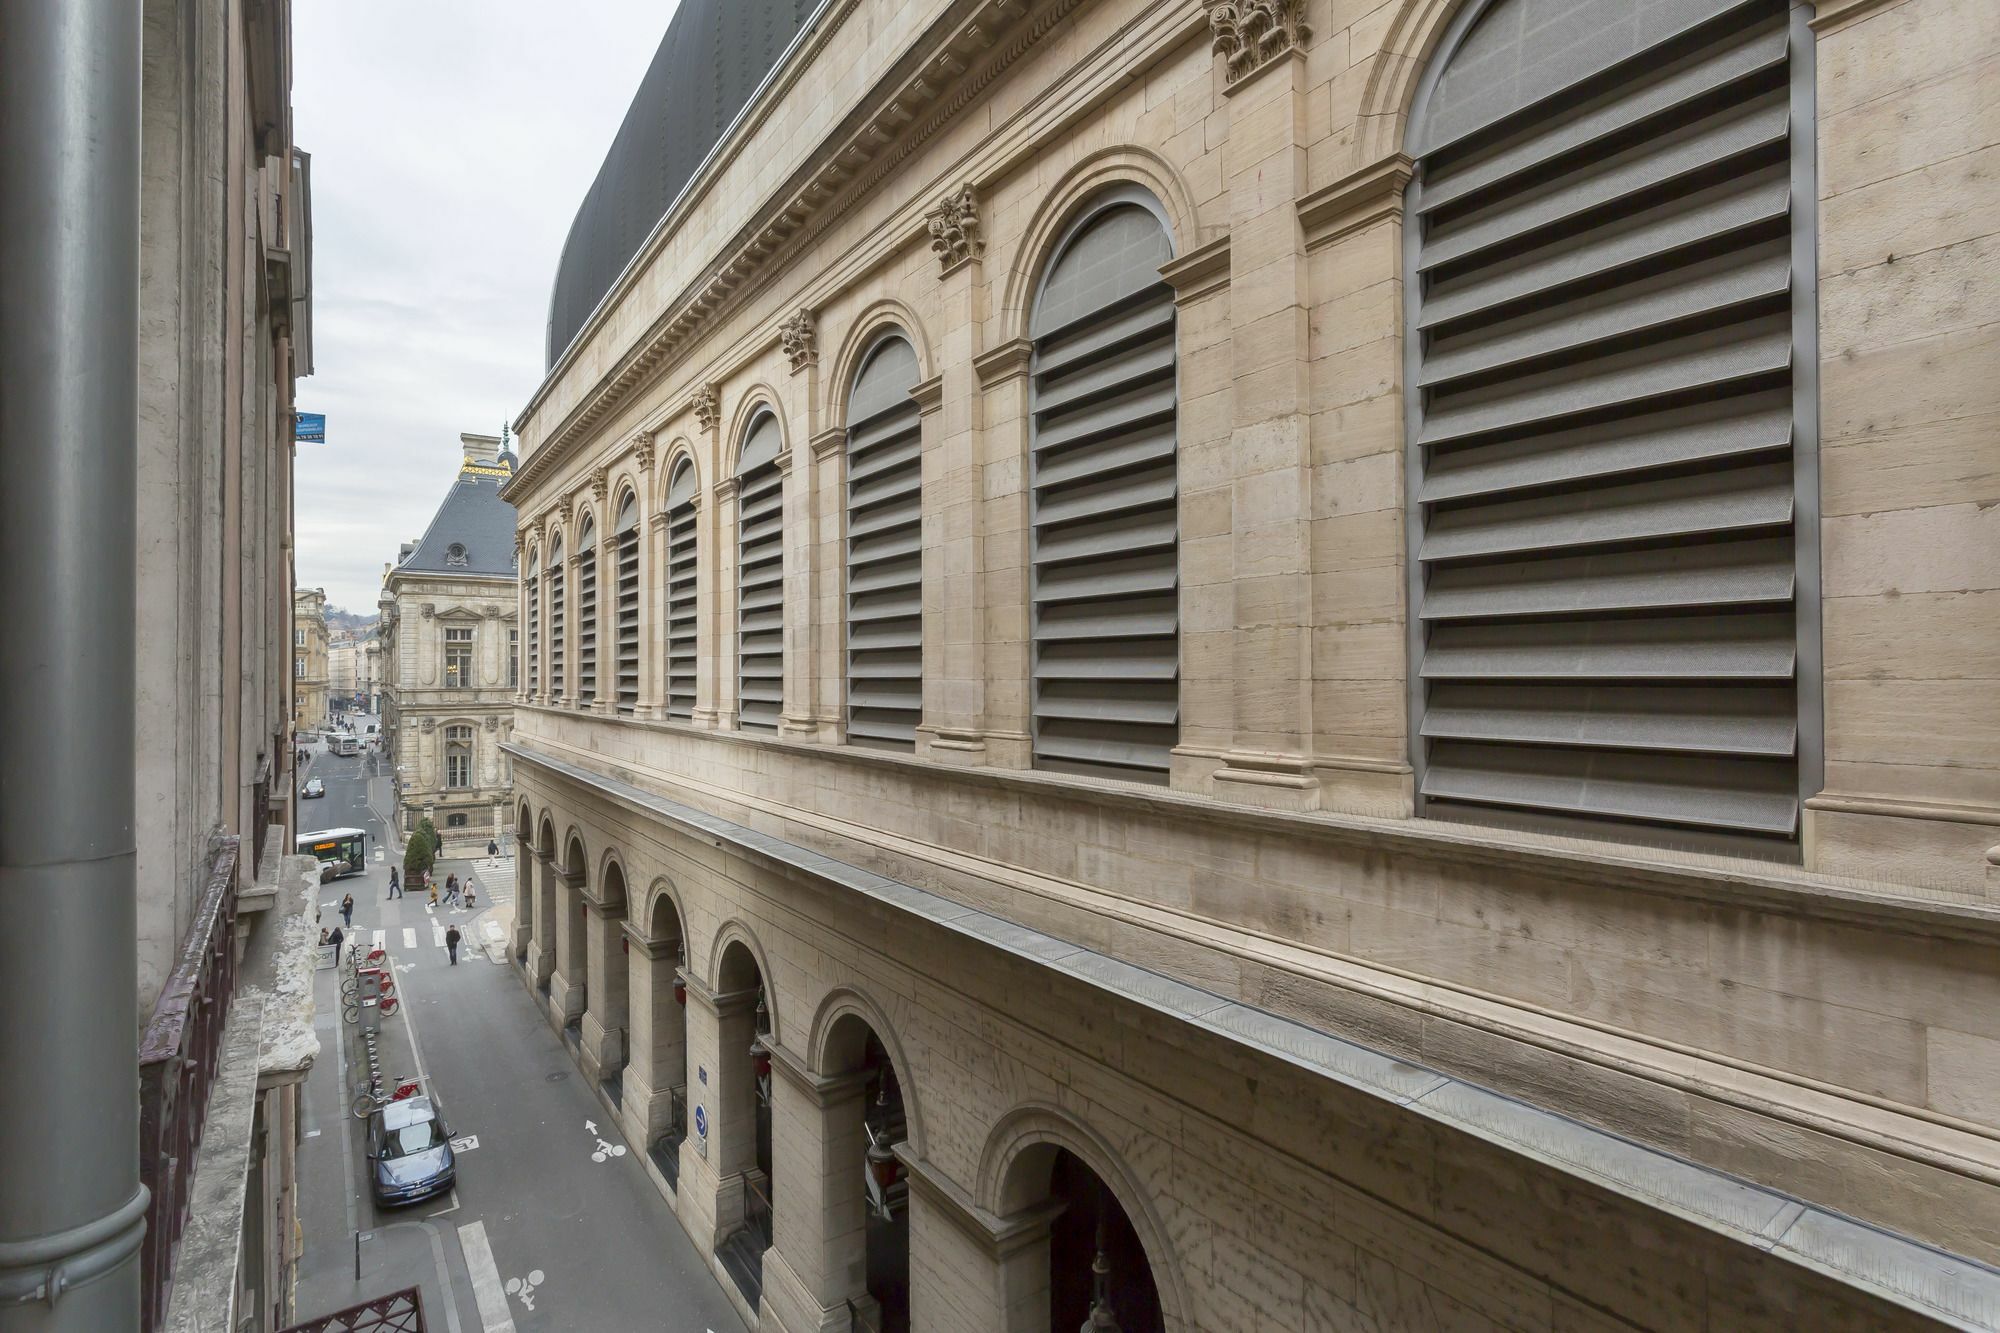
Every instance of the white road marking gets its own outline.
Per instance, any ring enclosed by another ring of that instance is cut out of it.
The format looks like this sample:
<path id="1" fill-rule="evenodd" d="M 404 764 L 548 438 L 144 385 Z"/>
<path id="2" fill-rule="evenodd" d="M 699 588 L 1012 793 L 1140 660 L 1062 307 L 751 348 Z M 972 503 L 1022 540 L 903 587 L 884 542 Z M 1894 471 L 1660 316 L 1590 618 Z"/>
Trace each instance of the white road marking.
<path id="1" fill-rule="evenodd" d="M 597 1126 L 594 1121 L 590 1119 L 586 1119 L 585 1124 L 586 1131 L 594 1136 L 597 1134 Z"/>
<path id="2" fill-rule="evenodd" d="M 532 1312 L 535 1308 L 533 1297 L 534 1290 L 546 1280 L 542 1270 L 534 1269 L 524 1278 L 509 1278 L 505 1285 L 505 1291 L 520 1300 L 525 1308 Z M 511 1319 L 507 1327 L 512 1328 Z"/>
<path id="3" fill-rule="evenodd" d="M 469 1135 L 461 1138 L 452 1139 L 450 1142 L 454 1152 L 464 1152 L 474 1150 L 479 1147 L 479 1139 L 477 1135 Z"/>
<path id="4" fill-rule="evenodd" d="M 384 949 L 386 946 L 386 931 L 378 929 L 372 932 L 373 936 L 372 949 Z"/>
<path id="5" fill-rule="evenodd" d="M 417 946 L 417 938 L 414 928 L 404 927 L 403 932 L 403 944 L 406 949 L 414 950 Z"/>
<path id="6" fill-rule="evenodd" d="M 445 937 L 447 928 L 441 923 L 433 923 L 434 946 L 440 948 L 445 947 L 446 943 Z"/>

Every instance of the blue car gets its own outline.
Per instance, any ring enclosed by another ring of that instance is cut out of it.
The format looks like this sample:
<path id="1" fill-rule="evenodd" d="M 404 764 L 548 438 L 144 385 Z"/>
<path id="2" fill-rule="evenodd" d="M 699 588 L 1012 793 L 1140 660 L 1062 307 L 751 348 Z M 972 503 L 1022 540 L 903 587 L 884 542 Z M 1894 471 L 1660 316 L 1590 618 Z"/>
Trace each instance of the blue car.
<path id="1" fill-rule="evenodd" d="M 378 1205 L 391 1206 L 414 1203 L 448 1191 L 455 1184 L 455 1158 L 450 1142 L 450 1132 L 428 1097 L 416 1096 L 384 1105 L 371 1114 L 368 1123 L 368 1156 L 374 1199 Z"/>

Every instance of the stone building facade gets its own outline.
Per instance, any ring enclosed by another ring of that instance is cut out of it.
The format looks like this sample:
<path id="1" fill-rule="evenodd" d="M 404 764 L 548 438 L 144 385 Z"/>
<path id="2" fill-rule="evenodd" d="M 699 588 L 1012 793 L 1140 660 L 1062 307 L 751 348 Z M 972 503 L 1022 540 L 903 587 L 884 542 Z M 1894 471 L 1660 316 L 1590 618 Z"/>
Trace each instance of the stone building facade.
<path id="1" fill-rule="evenodd" d="M 293 592 L 293 661 L 294 721 L 301 730 L 324 727 L 330 719 L 330 657 L 331 639 L 325 615 L 326 596 L 322 588 L 300 589 Z"/>
<path id="2" fill-rule="evenodd" d="M 500 748 L 511 734 L 515 690 L 517 616 L 513 509 L 498 497 L 513 462 L 496 436 L 464 434 L 460 470 L 429 528 L 386 575 L 380 604 L 379 697 L 385 748 L 398 781 L 398 827 L 406 835 L 428 816 L 453 851 L 482 850 L 509 829 L 511 762 Z"/>
<path id="3" fill-rule="evenodd" d="M 274 1330 L 294 1323 L 294 1273 L 303 1248 L 296 1181 L 306 1077 L 319 1051 L 312 1011 L 317 865 L 295 856 L 294 728 L 324 719 L 327 639 L 322 591 L 295 588 L 293 512 L 295 386 L 313 371 L 311 160 L 293 141 L 289 0 L 150 0 L 143 6 L 141 164 L 135 756 L 141 1175 L 154 1196 L 142 1252 L 144 1328 Z"/>
<path id="4" fill-rule="evenodd" d="M 2000 802 L 2000 548 L 1992 231 L 2000 9 L 1956 0 L 1599 0 L 839 0 L 734 6 L 686 0 L 570 236 L 552 304 L 549 373 L 520 418 L 521 684 L 511 745 L 521 855 L 515 959 L 746 1313 L 763 1328 L 1070 1329 L 1102 1307 L 1134 1329 L 1897 1327 L 2000 1324 Z M 762 33 L 769 70 L 689 130 L 646 99 Z M 637 163 L 655 163 L 664 219 L 614 207 Z"/>

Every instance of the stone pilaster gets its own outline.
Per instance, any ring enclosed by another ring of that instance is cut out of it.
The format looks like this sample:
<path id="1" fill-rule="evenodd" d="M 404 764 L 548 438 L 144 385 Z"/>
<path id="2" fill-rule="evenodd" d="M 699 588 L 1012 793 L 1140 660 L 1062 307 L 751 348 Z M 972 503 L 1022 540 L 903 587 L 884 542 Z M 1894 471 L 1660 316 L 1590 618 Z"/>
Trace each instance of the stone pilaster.
<path id="1" fill-rule="evenodd" d="M 998 767 L 1025 768 L 1031 766 L 1031 619 L 1029 565 L 1030 390 L 1031 342 L 1021 337 L 986 351 L 970 362 L 978 384 L 980 557 L 972 566 L 978 570 L 984 630 L 980 729 L 976 737 L 963 737 L 941 726 L 929 757 L 948 760 L 952 749 L 975 742 L 983 749 L 983 763 Z"/>
<path id="2" fill-rule="evenodd" d="M 978 1207 L 963 1190 L 928 1164 L 898 1148 L 909 1182 L 911 1326 L 932 1333 L 1047 1333 L 1049 1313 L 1049 1228 L 1062 1207 L 1040 1204 L 1004 1219 Z"/>
<path id="3" fill-rule="evenodd" d="M 866 1245 L 862 1174 L 866 1143 L 863 1125 L 866 1074 L 826 1078 L 810 1072 L 796 1054 L 773 1047 L 773 1176 L 784 1184 L 774 1195 L 774 1241 L 765 1257 L 761 1325 L 789 1333 L 826 1333 L 850 1328 L 848 1301 L 866 1299 Z"/>
<path id="4" fill-rule="evenodd" d="M 700 1254 L 712 1256 L 717 1240 L 740 1227 L 744 1216 L 743 1179 L 746 1171 L 755 1170 L 755 1089 L 748 1048 L 755 1034 L 755 989 L 717 995 L 696 979 L 683 973 L 689 998 L 686 1014 L 687 1059 L 691 1074 L 688 1090 L 689 1133 L 681 1148 L 677 1202 L 679 1216 Z"/>
<path id="5" fill-rule="evenodd" d="M 629 1139 L 636 1145 L 651 1145 L 669 1126 L 672 1090 L 688 1082 L 686 1015 L 672 994 L 677 968 L 677 944 L 648 940 L 628 921 L 622 929 L 629 951 L 628 1043 L 629 1057 L 624 1073 L 621 1121 Z"/>
<path id="6" fill-rule="evenodd" d="M 622 926 L 623 907 L 606 909 L 595 898 L 585 897 L 587 972 L 590 979 L 580 1030 L 582 1064 L 588 1076 L 599 1083 L 624 1066 L 627 1056 L 627 1029 L 629 1021 L 627 954 Z"/>
<path id="7" fill-rule="evenodd" d="M 811 672 L 814 690 L 810 705 L 821 742 L 838 743 L 844 738 L 846 591 L 846 429 L 829 426 L 810 437 L 811 507 L 815 524 L 811 537 L 813 573 Z"/>
<path id="8" fill-rule="evenodd" d="M 697 701 L 695 723 L 715 729 L 734 729 L 738 713 L 736 666 L 736 613 L 738 506 L 740 483 L 733 475 L 716 481 L 711 491 L 711 500 L 697 516 L 698 548 L 708 551 L 710 572 L 701 601 L 705 614 L 699 627 L 702 691 Z"/>
<path id="9" fill-rule="evenodd" d="M 570 876 L 551 865 L 548 883 L 553 886 L 555 959 L 549 982 L 548 1008 L 551 1021 L 560 1028 L 580 1020 L 586 1006 L 589 982 L 584 901 L 581 886 Z"/>

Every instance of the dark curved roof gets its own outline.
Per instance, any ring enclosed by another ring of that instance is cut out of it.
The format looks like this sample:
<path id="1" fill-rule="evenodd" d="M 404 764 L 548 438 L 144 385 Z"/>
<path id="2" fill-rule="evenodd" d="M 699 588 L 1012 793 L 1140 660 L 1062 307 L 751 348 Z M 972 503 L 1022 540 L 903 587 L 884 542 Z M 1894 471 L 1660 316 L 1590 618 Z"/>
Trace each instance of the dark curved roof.
<path id="1" fill-rule="evenodd" d="M 491 463 L 468 457 L 423 537 L 397 566 L 398 572 L 417 572 L 512 578 L 515 572 L 516 513 L 514 507 L 498 496 L 515 463 L 511 454 L 502 454 Z"/>
<path id="2" fill-rule="evenodd" d="M 547 340 L 547 363 L 553 367 L 692 175 L 819 4 L 821 0 L 682 0 L 566 239 L 551 295 Z"/>

